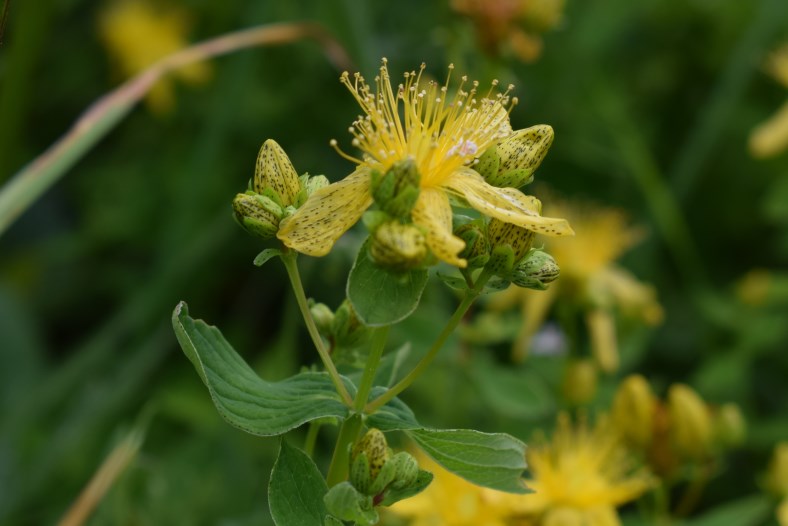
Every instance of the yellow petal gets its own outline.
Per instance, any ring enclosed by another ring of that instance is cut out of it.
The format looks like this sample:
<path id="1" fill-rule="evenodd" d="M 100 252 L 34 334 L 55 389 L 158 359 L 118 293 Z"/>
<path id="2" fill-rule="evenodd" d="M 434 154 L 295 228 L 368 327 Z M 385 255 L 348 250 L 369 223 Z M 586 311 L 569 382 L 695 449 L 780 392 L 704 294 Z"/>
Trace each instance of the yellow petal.
<path id="1" fill-rule="evenodd" d="M 463 250 L 465 245 L 463 241 L 452 234 L 452 212 L 448 197 L 443 191 L 431 188 L 423 188 L 412 212 L 413 222 L 426 230 L 427 245 L 436 257 L 452 265 L 463 268 L 467 265 L 465 260 L 458 257 L 458 253 Z"/>
<path id="2" fill-rule="evenodd" d="M 463 196 L 471 206 L 486 215 L 543 234 L 552 236 L 573 235 L 573 231 L 566 219 L 543 217 L 533 210 L 533 198 L 524 194 L 513 188 L 497 188 L 486 183 L 480 175 L 468 168 L 456 171 L 444 185 L 449 189 Z"/>
<path id="3" fill-rule="evenodd" d="M 763 123 L 759 125 L 751 132 L 748 145 L 751 154 L 755 157 L 761 159 L 775 156 L 788 149 L 788 102 L 785 102 L 773 116 Z"/>
<path id="4" fill-rule="evenodd" d="M 373 200 L 370 193 L 370 176 L 367 168 L 359 168 L 345 179 L 316 191 L 295 214 L 284 219 L 280 224 L 280 229 L 277 236 L 285 245 L 307 255 L 316 256 L 326 255 L 339 237 L 357 222 L 363 213 L 371 204 Z"/>

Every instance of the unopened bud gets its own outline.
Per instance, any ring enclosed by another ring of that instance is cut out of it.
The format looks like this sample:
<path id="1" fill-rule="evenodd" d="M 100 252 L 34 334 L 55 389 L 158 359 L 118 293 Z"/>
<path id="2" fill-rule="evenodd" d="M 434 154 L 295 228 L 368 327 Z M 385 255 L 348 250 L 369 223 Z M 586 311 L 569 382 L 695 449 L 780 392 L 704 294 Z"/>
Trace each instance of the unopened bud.
<path id="1" fill-rule="evenodd" d="M 588 359 L 573 359 L 568 362 L 564 372 L 562 384 L 562 392 L 567 401 L 573 404 L 583 404 L 592 400 L 596 393 L 598 377 L 598 372 L 596 367 L 592 360 Z"/>
<path id="2" fill-rule="evenodd" d="M 535 237 L 534 232 L 510 223 L 506 223 L 495 218 L 490 220 L 488 228 L 490 243 L 493 246 L 510 245 L 513 251 L 515 262 L 519 262 L 530 249 Z"/>
<path id="3" fill-rule="evenodd" d="M 538 290 L 545 290 L 548 284 L 557 279 L 560 273 L 560 269 L 552 256 L 547 253 L 537 249 L 533 249 L 516 265 L 508 279 L 517 286 L 527 288 Z"/>
<path id="4" fill-rule="evenodd" d="M 645 448 L 652 441 L 656 404 L 656 400 L 646 379 L 640 375 L 630 375 L 622 381 L 614 397 L 612 405 L 612 416 L 613 424 L 625 441 L 639 448 Z"/>
<path id="5" fill-rule="evenodd" d="M 715 437 L 720 444 L 725 447 L 734 447 L 742 444 L 746 437 L 746 422 L 738 405 L 733 403 L 728 403 L 719 407 L 714 415 L 714 433 Z"/>
<path id="6" fill-rule="evenodd" d="M 490 257 L 490 246 L 486 230 L 486 225 L 482 219 L 478 219 L 469 222 L 458 227 L 453 232 L 455 236 L 461 239 L 465 242 L 465 248 L 460 252 L 459 257 L 467 261 L 467 268 L 471 269 L 483 267 L 488 261 Z"/>
<path id="7" fill-rule="evenodd" d="M 775 446 L 772 458 L 770 462 L 765 483 L 768 490 L 781 498 L 788 498 L 788 442 L 784 441 L 779 443 Z"/>
<path id="8" fill-rule="evenodd" d="M 324 335 L 330 335 L 334 321 L 335 315 L 328 306 L 322 303 L 313 303 L 309 308 L 312 317 L 320 333 Z"/>
<path id="9" fill-rule="evenodd" d="M 423 263 L 428 254 L 428 249 L 425 235 L 418 226 L 411 224 L 403 224 L 396 221 L 389 221 L 379 225 L 372 235 L 369 250 L 370 258 L 379 266 L 395 271 L 402 272 L 416 268 Z"/>
<path id="10" fill-rule="evenodd" d="M 372 170 L 371 175 L 371 190 L 373 198 L 380 208 L 391 216 L 404 221 L 409 220 L 411 212 L 417 201 L 420 190 L 420 176 L 415 161 L 411 159 L 406 159 L 395 163 L 385 174 Z"/>
<path id="11" fill-rule="evenodd" d="M 287 206 L 292 205 L 301 189 L 301 185 L 296 171 L 287 155 L 278 143 L 271 138 L 264 142 L 259 151 L 256 164 L 255 174 L 253 180 L 253 190 L 259 194 L 264 194 L 268 191 L 273 191 L 280 201 L 280 205 Z"/>
<path id="12" fill-rule="evenodd" d="M 237 194 L 232 203 L 234 217 L 240 226 L 249 233 L 264 238 L 269 238 L 274 236 L 277 232 L 280 219 L 282 217 L 283 211 L 281 207 L 271 199 L 267 197 L 250 192 L 243 194 Z"/>
<path id="13" fill-rule="evenodd" d="M 391 456 L 391 451 L 388 447 L 384 434 L 378 429 L 372 428 L 352 447 L 350 462 L 350 482 L 360 492 L 368 495 L 373 493 L 373 487 L 380 472 Z"/>
<path id="14" fill-rule="evenodd" d="M 548 125 L 539 125 L 517 131 L 484 153 L 479 159 L 475 167 L 488 183 L 497 187 L 509 187 L 518 188 L 532 182 L 534 173 L 546 155 L 553 141 L 554 136 L 553 129 Z"/>
<path id="15" fill-rule="evenodd" d="M 697 393 L 688 386 L 681 384 L 675 384 L 669 389 L 667 402 L 670 416 L 670 434 L 672 443 L 677 452 L 682 456 L 698 460 L 707 456 L 712 436 L 711 420 L 707 406 Z"/>

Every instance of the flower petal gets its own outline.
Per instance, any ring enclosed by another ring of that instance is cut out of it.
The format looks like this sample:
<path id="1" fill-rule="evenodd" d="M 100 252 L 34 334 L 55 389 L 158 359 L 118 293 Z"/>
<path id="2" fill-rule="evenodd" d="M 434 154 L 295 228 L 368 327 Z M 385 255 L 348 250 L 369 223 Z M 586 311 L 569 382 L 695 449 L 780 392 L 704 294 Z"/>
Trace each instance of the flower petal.
<path id="1" fill-rule="evenodd" d="M 497 188 L 490 185 L 478 174 L 469 168 L 464 168 L 454 173 L 445 183 L 445 187 L 459 194 L 474 208 L 486 215 L 543 234 L 552 236 L 573 235 L 573 231 L 566 219 L 543 217 L 533 210 L 533 203 L 528 196 L 513 188 Z"/>
<path id="2" fill-rule="evenodd" d="M 413 222 L 426 230 L 427 245 L 436 257 L 452 265 L 463 268 L 468 264 L 456 255 L 465 247 L 464 242 L 452 234 L 452 211 L 448 198 L 442 190 L 430 188 L 423 188 L 412 212 Z"/>
<path id="3" fill-rule="evenodd" d="M 307 255 L 316 256 L 326 255 L 340 236 L 357 222 L 365 210 L 371 205 L 373 200 L 370 191 L 370 176 L 367 168 L 360 168 L 342 180 L 323 188 L 311 195 L 295 214 L 284 219 L 280 224 L 280 229 L 277 236 L 285 245 Z"/>

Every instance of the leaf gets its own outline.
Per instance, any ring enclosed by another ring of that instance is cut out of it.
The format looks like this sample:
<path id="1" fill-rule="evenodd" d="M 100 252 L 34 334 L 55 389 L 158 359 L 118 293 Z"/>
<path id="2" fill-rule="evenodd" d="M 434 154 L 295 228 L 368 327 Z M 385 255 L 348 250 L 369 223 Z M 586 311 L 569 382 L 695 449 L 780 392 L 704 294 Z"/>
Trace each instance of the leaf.
<path id="1" fill-rule="evenodd" d="M 359 319 L 366 325 L 375 327 L 388 325 L 401 321 L 410 315 L 418 305 L 428 277 L 427 269 L 418 269 L 400 273 L 394 273 L 375 265 L 368 255 L 369 239 L 362 246 L 348 277 L 347 288 L 347 295 Z"/>
<path id="2" fill-rule="evenodd" d="M 526 469 L 525 454 L 526 445 L 515 437 L 500 433 L 492 434 L 471 430 L 440 430 L 417 429 L 408 431 L 409 435 L 436 461 L 448 470 L 477 485 L 512 493 L 528 493 L 522 478 L 522 473 Z"/>
<path id="3" fill-rule="evenodd" d="M 468 285 L 466 281 L 460 276 L 444 274 L 440 272 L 437 272 L 436 275 L 442 282 L 452 289 L 459 291 L 464 292 L 468 290 Z"/>
<path id="4" fill-rule="evenodd" d="M 261 267 L 262 266 L 273 257 L 279 257 L 283 254 L 281 250 L 269 248 L 262 251 L 256 256 L 253 262 L 255 266 Z"/>
<path id="5" fill-rule="evenodd" d="M 344 481 L 332 487 L 324 497 L 325 504 L 328 510 L 332 515 L 345 521 L 350 521 L 361 526 L 370 526 L 378 523 L 379 517 L 377 511 L 374 509 L 372 497 L 363 495 L 356 490 L 350 482 Z"/>
<path id="6" fill-rule="evenodd" d="M 300 450 L 291 446 L 285 441 L 281 439 L 279 454 L 272 471 L 268 489 L 269 506 L 273 520 L 277 526 L 320 526 L 328 513 L 323 499 L 329 489 L 317 467 L 310 457 Z"/>
<path id="7" fill-rule="evenodd" d="M 418 443 L 432 458 L 446 469 L 475 484 L 512 493 L 524 493 L 528 491 L 523 482 L 522 473 L 526 469 L 525 454 L 526 444 L 507 434 L 498 433 L 492 434 L 471 430 L 437 430 L 425 428 L 418 423 L 411 409 L 400 400 L 395 398 L 367 419 L 367 425 L 385 431 L 403 430 Z M 385 390 L 381 388 L 376 388 L 373 392 L 373 399 Z"/>
<path id="8" fill-rule="evenodd" d="M 485 405 L 501 415 L 512 418 L 534 420 L 555 412 L 555 398 L 551 391 L 542 378 L 534 372 L 520 368 L 503 367 L 494 363 L 493 360 L 478 357 L 468 369 L 472 381 L 477 387 Z"/>
<path id="9" fill-rule="evenodd" d="M 220 415 L 230 424 L 254 435 L 265 436 L 279 435 L 304 423 L 323 417 L 334 417 L 345 418 L 348 412 L 327 373 L 303 372 L 280 382 L 267 382 L 260 378 L 232 348 L 217 328 L 189 317 L 186 302 L 181 302 L 175 308 L 172 319 L 173 326 L 180 345 L 206 386 Z"/>

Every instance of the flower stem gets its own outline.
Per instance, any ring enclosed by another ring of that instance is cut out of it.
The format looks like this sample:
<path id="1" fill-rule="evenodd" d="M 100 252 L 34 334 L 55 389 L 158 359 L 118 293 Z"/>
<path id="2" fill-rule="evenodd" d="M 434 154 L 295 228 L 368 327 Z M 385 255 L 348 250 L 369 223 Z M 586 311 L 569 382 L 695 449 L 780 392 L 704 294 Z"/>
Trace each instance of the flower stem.
<path id="1" fill-rule="evenodd" d="M 349 461 L 349 446 L 354 443 L 362 427 L 362 419 L 360 413 L 354 413 L 344 420 L 340 428 L 327 477 L 327 484 L 329 489 L 347 478 Z"/>
<path id="2" fill-rule="evenodd" d="M 390 326 L 384 326 L 375 330 L 372 339 L 370 353 L 367 359 L 362 377 L 359 386 L 354 403 L 354 409 L 359 412 L 363 411 L 365 405 L 369 396 L 372 386 L 383 352 L 388 337 Z"/>
<path id="3" fill-rule="evenodd" d="M 306 439 L 305 437 L 304 450 L 308 456 L 313 457 L 316 441 L 321 424 L 319 420 L 314 420 L 309 423 Z"/>
<path id="4" fill-rule="evenodd" d="M 337 391 L 345 403 L 348 407 L 353 407 L 353 400 L 343 382 L 322 340 L 308 306 L 296 261 L 296 254 L 292 252 L 286 252 L 281 257 L 291 282 L 297 301 L 299 307 L 310 335 L 326 370 L 331 378 Z"/>
<path id="5" fill-rule="evenodd" d="M 478 297 L 487 281 L 493 274 L 485 267 L 474 286 L 466 291 L 463 299 L 432 346 L 410 373 L 380 396 L 365 406 L 365 413 L 372 414 L 410 386 L 429 366 L 445 342 L 459 324 L 465 314 L 472 304 Z"/>

